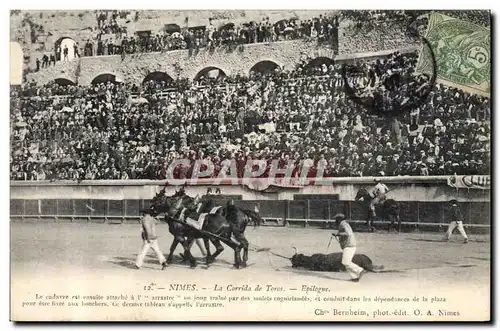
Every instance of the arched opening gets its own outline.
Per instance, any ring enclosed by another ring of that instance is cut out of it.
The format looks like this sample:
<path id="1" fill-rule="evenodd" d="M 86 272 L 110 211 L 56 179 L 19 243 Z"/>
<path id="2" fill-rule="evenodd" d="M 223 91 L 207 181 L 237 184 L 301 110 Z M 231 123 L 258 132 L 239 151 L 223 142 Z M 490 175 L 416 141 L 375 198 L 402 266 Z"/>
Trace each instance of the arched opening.
<path id="1" fill-rule="evenodd" d="M 66 37 L 62 37 L 57 40 L 54 47 L 56 55 L 56 61 L 68 61 L 73 59 L 76 57 L 75 52 L 75 47 L 76 43 L 72 38 Z"/>
<path id="2" fill-rule="evenodd" d="M 101 74 L 97 76 L 92 80 L 91 84 L 93 85 L 97 85 L 97 84 L 110 82 L 117 83 L 121 82 L 121 80 L 114 74 L 107 73 L 105 74 Z"/>
<path id="3" fill-rule="evenodd" d="M 179 25 L 175 24 L 166 24 L 164 27 L 164 32 L 167 33 L 171 34 L 177 32 L 181 33 L 181 29 Z"/>
<path id="4" fill-rule="evenodd" d="M 334 65 L 335 63 L 336 62 L 332 59 L 327 57 L 318 57 L 309 61 L 308 65 L 311 67 L 320 67 L 324 64 L 327 66 Z"/>
<path id="5" fill-rule="evenodd" d="M 327 57 L 318 57 L 309 61 L 307 65 L 307 70 L 310 74 L 317 75 L 327 75 L 331 73 L 332 73 L 332 67 L 335 63 L 336 62 L 332 59 Z"/>
<path id="6" fill-rule="evenodd" d="M 276 63 L 272 61 L 266 61 L 261 61 L 257 63 L 250 69 L 250 73 L 255 72 L 253 73 L 257 73 L 266 74 L 275 72 L 276 69 L 280 69 L 280 66 Z"/>
<path id="7" fill-rule="evenodd" d="M 144 84 L 148 82 L 153 81 L 160 83 L 163 82 L 166 84 L 168 84 L 174 81 L 174 79 L 169 75 L 164 72 L 151 72 L 153 73 L 149 73 L 144 79 L 142 83 Z"/>
<path id="8" fill-rule="evenodd" d="M 23 51 L 19 43 L 15 42 L 10 42 L 10 85 L 21 85 L 23 77 L 23 66 L 24 62 Z"/>
<path id="9" fill-rule="evenodd" d="M 221 69 L 216 67 L 207 67 L 198 72 L 194 79 L 195 82 L 207 83 L 209 82 L 218 81 L 222 79 L 227 76 L 225 72 Z"/>
<path id="10" fill-rule="evenodd" d="M 53 81 L 58 85 L 62 86 L 75 85 L 76 85 L 75 82 L 71 81 L 70 79 L 64 78 L 57 78 Z"/>
<path id="11" fill-rule="evenodd" d="M 172 86 L 174 82 L 173 78 L 164 72 L 152 72 L 145 77 L 142 83 L 145 92 L 163 90 Z"/>

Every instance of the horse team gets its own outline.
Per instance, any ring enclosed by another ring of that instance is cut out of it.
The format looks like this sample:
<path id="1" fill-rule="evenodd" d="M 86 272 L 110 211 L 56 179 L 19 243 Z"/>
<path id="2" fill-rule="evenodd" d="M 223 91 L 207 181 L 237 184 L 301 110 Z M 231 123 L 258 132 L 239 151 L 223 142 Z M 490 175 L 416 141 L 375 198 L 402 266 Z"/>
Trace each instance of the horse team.
<path id="1" fill-rule="evenodd" d="M 188 196 L 183 189 L 168 197 L 165 193 L 165 187 L 152 199 L 151 212 L 156 215 L 165 213 L 165 220 L 174 239 L 170 248 L 170 253 L 166 263 L 172 263 L 174 252 L 179 243 L 184 247 L 184 259 L 189 261 L 191 267 L 196 267 L 196 260 L 189 251 L 195 239 L 203 239 L 207 255 L 206 260 L 207 265 L 211 264 L 224 249 L 221 242 L 225 244 L 234 250 L 234 268 L 247 267 L 249 243 L 244 234 L 247 226 L 252 220 L 255 226 L 262 224 L 262 219 L 257 213 L 239 208 L 230 202 L 225 208 L 215 208 L 213 200 L 208 199 L 204 201 Z M 215 246 L 216 250 L 212 255 L 210 251 L 210 241 Z M 243 249 L 243 257 L 240 256 Z"/>
<path id="2" fill-rule="evenodd" d="M 189 250 L 196 239 L 202 239 L 206 250 L 206 265 L 211 264 L 224 251 L 223 243 L 234 250 L 234 268 L 243 268 L 247 266 L 249 246 L 249 242 L 245 237 L 244 233 L 248 224 L 252 221 L 255 227 L 262 224 L 263 220 L 256 212 L 237 207 L 231 200 L 225 207 L 216 206 L 213 200 L 209 199 L 192 198 L 186 194 L 183 187 L 172 196 L 165 195 L 166 186 L 155 195 L 151 202 L 151 207 L 146 211 L 153 216 L 165 214 L 165 220 L 168 225 L 169 231 L 174 237 L 166 263 L 171 265 L 175 250 L 180 243 L 184 249 L 183 260 L 188 262 L 193 269 L 198 264 Z M 397 220 L 400 232 L 401 228 L 398 203 L 391 199 L 387 199 L 381 203 L 381 216 L 385 219 L 390 221 L 389 230 Z M 375 213 L 372 207 L 372 197 L 366 189 L 360 189 L 357 194 L 355 200 L 361 202 L 368 211 L 367 224 L 373 232 L 373 221 L 375 217 Z M 210 242 L 215 246 L 216 250 L 211 255 Z M 240 255 L 243 249 L 243 256 Z"/>

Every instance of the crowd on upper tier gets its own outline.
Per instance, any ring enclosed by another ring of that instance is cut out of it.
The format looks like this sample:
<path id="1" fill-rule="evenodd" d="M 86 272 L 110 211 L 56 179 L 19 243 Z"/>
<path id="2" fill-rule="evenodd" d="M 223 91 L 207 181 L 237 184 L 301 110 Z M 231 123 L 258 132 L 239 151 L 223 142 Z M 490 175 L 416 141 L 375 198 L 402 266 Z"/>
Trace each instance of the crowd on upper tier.
<path id="1" fill-rule="evenodd" d="M 121 10 L 103 10 L 96 13 L 97 27 L 93 29 L 92 36 L 81 45 L 77 43 L 73 45 L 71 50 L 66 46 L 57 46 L 53 54 L 44 54 L 41 58 L 36 60 L 36 70 L 54 65 L 58 61 L 70 60 L 69 53 L 73 52 L 75 58 L 82 56 L 120 55 L 188 49 L 192 54 L 203 48 L 213 49 L 223 47 L 233 50 L 248 44 L 299 39 L 308 40 L 331 46 L 336 53 L 351 53 L 375 51 L 382 49 L 397 49 L 404 45 L 410 45 L 415 42 L 405 31 L 417 18 L 430 11 L 406 10 L 346 10 L 326 13 L 310 19 L 301 19 L 294 17 L 276 22 L 272 22 L 266 17 L 260 22 L 252 21 L 240 24 L 228 23 L 216 26 L 210 18 L 205 26 L 182 29 L 177 25 L 168 23 L 162 31 L 133 33 L 127 30 L 126 22 L 139 20 L 140 13 Z M 466 11 L 440 11 L 440 13 L 486 26 L 490 26 L 490 17 L 488 11 L 474 10 Z M 343 32 L 339 35 L 340 22 L 345 22 Z"/>
<path id="2" fill-rule="evenodd" d="M 242 177 L 247 160 L 262 160 L 269 165 L 263 176 L 269 175 L 271 160 L 279 160 L 280 166 L 293 161 L 295 168 L 292 176 L 297 177 L 306 168 L 309 176 L 316 176 L 321 168 L 325 177 L 474 174 L 490 174 L 490 99 L 469 94 L 454 88 L 438 84 L 425 101 L 410 111 L 403 111 L 396 117 L 380 117 L 356 102 L 346 92 L 340 66 L 332 63 L 315 63 L 304 61 L 293 70 L 276 69 L 244 76 L 205 78 L 201 83 L 182 80 L 171 82 L 150 82 L 141 87 L 120 83 L 106 82 L 91 86 L 61 86 L 54 84 L 39 86 L 34 82 L 28 82 L 19 89 L 11 90 L 11 180 L 94 179 L 164 179 L 171 161 L 182 158 L 190 160 L 191 164 L 175 167 L 174 178 L 192 177 L 194 160 L 208 160 L 214 164 L 213 177 L 226 172 L 232 161 L 236 164 L 238 175 Z M 363 98 L 379 98 L 386 107 L 398 109 L 401 105 L 417 100 L 427 83 L 427 76 L 413 77 L 416 55 L 395 53 L 386 59 L 359 63 L 358 70 L 348 70 L 347 83 Z M 140 97 L 132 97 L 133 92 L 140 93 Z"/>
<path id="3" fill-rule="evenodd" d="M 128 32 L 126 26 L 119 24 L 121 17 L 128 17 L 129 13 L 122 11 L 100 11 L 97 16 L 97 28 L 94 39 L 87 39 L 83 45 L 75 44 L 74 51 L 75 57 L 86 56 L 93 56 L 142 53 L 188 49 L 191 53 L 203 48 L 214 49 L 220 47 L 235 49 L 245 44 L 262 43 L 299 39 L 303 39 L 326 43 L 336 48 L 338 38 L 339 15 L 324 15 L 306 20 L 300 20 L 296 18 L 284 19 L 277 22 L 271 22 L 268 17 L 259 22 L 253 21 L 236 25 L 232 23 L 216 26 L 210 18 L 206 26 L 197 27 L 186 29 L 180 29 L 178 25 L 167 25 L 163 32 L 138 33 L 132 34 Z M 55 50 L 55 54 L 45 55 L 37 61 L 37 70 L 68 59 L 69 49 L 59 47 Z"/>

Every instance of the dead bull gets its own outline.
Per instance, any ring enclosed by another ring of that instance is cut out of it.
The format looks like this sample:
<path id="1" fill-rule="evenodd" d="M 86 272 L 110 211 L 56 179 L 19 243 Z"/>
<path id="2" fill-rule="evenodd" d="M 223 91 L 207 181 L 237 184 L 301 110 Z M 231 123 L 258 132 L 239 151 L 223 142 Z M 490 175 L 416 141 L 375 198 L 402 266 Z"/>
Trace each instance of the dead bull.
<path id="1" fill-rule="evenodd" d="M 314 254 L 310 256 L 299 254 L 295 247 L 296 253 L 290 258 L 293 268 L 301 268 L 313 271 L 321 271 L 338 272 L 346 270 L 342 263 L 342 252 L 327 254 Z M 355 254 L 352 261 L 367 271 L 376 272 L 384 268 L 382 266 L 374 266 L 372 260 L 367 256 L 363 254 Z"/>

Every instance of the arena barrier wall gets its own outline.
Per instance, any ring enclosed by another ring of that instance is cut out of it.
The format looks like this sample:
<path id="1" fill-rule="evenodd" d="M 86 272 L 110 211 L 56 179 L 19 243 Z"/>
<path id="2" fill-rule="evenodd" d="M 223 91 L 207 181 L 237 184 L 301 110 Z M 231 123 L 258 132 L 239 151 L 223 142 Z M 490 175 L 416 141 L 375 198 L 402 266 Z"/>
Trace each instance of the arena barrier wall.
<path id="1" fill-rule="evenodd" d="M 234 200 L 236 205 L 253 210 L 257 205 L 261 216 L 269 226 L 329 227 L 334 223 L 333 216 L 341 211 L 351 220 L 363 222 L 366 212 L 359 203 L 353 200 L 358 189 L 362 187 L 372 187 L 374 178 L 370 177 L 336 178 L 311 180 L 315 185 L 301 186 L 284 186 L 278 182 L 260 179 L 250 180 L 225 180 L 214 186 L 214 179 L 199 179 L 195 181 L 186 180 L 186 193 L 192 196 L 206 195 L 209 188 L 213 193 L 209 195 L 218 203 L 223 204 L 230 199 Z M 166 193 L 171 196 L 179 186 L 180 182 L 141 180 L 104 180 L 100 181 L 59 181 L 55 182 L 35 181 L 11 182 L 11 192 L 10 209 L 11 219 L 32 220 L 39 221 L 44 220 L 122 223 L 139 219 L 139 210 L 148 207 L 151 199 L 166 184 Z M 383 177 L 390 190 L 388 197 L 396 199 L 400 204 L 402 223 L 407 227 L 413 228 L 444 227 L 448 225 L 448 201 L 453 198 L 458 200 L 465 218 L 464 227 L 490 229 L 490 189 L 457 189 L 448 185 L 449 176 L 419 177 Z"/>

